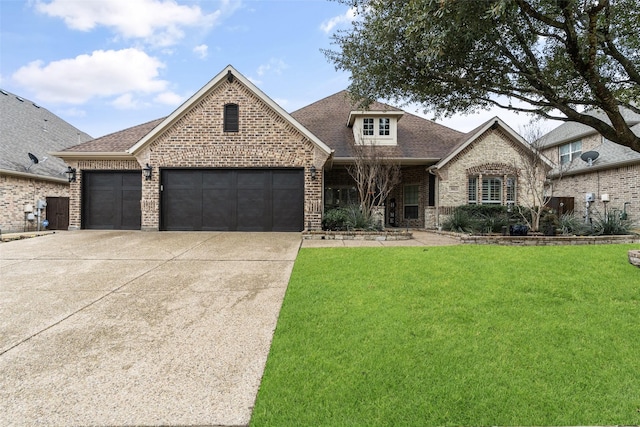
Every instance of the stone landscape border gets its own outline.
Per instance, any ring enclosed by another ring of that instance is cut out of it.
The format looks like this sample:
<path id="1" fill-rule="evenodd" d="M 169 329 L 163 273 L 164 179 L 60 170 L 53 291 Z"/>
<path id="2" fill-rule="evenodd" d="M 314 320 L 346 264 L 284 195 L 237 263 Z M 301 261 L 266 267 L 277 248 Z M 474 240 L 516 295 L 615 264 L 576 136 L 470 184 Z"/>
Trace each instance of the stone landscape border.
<path id="1" fill-rule="evenodd" d="M 302 239 L 315 240 L 371 240 L 384 241 L 409 240 L 413 238 L 412 232 L 407 230 L 387 230 L 378 232 L 374 231 L 302 231 Z"/>

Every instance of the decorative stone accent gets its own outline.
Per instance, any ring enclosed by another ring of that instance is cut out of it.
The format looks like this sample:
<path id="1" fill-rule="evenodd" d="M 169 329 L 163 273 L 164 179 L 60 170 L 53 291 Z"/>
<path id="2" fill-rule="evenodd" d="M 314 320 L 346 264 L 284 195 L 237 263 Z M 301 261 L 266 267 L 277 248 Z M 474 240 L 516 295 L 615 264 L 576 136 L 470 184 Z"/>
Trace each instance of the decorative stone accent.
<path id="1" fill-rule="evenodd" d="M 640 250 L 630 250 L 628 253 L 629 262 L 634 265 L 638 267 L 640 267 Z"/>
<path id="2" fill-rule="evenodd" d="M 360 231 L 306 231 L 302 233 L 302 238 L 309 240 L 375 240 L 382 241 L 405 240 L 409 240 L 413 238 L 412 232 L 404 230 L 400 231 L 382 231 L 378 232 Z"/>

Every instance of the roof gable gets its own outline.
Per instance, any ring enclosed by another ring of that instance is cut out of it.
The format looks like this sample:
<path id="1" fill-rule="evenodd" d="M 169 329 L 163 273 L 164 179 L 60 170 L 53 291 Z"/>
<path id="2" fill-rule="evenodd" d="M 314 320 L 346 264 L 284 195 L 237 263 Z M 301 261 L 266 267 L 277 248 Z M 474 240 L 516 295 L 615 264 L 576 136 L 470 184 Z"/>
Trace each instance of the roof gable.
<path id="1" fill-rule="evenodd" d="M 222 82 L 226 79 L 236 79 L 240 82 L 279 115 L 282 117 L 307 138 L 313 142 L 320 149 L 328 154 L 331 154 L 331 149 L 272 100 L 258 88 L 230 65 L 224 69 L 171 114 L 165 118 L 131 147 L 127 149 L 128 153 L 135 155 L 141 151 L 151 143 L 166 130 L 172 126 L 211 92 Z"/>
<path id="2" fill-rule="evenodd" d="M 498 117 L 494 117 L 470 132 L 462 136 L 450 152 L 441 160 L 437 163 L 436 168 L 440 169 L 451 161 L 461 152 L 475 141 L 482 137 L 488 131 L 499 128 L 503 130 L 513 141 L 528 150 L 532 150 L 532 146 Z M 540 154 L 542 161 L 550 168 L 554 167 L 553 166 L 552 162 L 544 156 Z"/>

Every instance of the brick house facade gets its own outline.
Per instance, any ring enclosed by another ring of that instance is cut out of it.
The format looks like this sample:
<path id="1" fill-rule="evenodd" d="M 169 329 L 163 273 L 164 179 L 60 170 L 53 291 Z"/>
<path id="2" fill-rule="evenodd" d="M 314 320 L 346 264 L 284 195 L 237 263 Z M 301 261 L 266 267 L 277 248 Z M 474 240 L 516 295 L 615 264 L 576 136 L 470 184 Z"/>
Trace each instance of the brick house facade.
<path id="1" fill-rule="evenodd" d="M 507 204 L 508 196 L 517 204 L 527 193 L 518 178 L 518 161 L 521 152 L 529 148 L 522 138 L 496 117 L 469 133 L 462 133 L 385 104 L 375 102 L 366 110 L 359 109 L 343 91 L 288 114 L 230 65 L 167 117 L 118 132 L 54 153 L 76 169 L 76 179 L 70 186 L 70 229 L 91 228 L 113 228 L 155 230 L 222 230 L 297 231 L 320 228 L 324 209 L 357 201 L 354 181 L 347 172 L 348 165 L 353 164 L 356 144 L 371 144 L 379 154 L 401 166 L 402 181 L 390 194 L 383 209 L 385 226 L 416 228 L 436 228 L 454 206 L 470 203 L 469 178 L 473 176 L 480 180 L 477 203 L 483 203 L 481 185 L 487 175 L 504 187 L 491 203 Z"/>
<path id="2" fill-rule="evenodd" d="M 321 170 L 331 153 L 330 149 L 233 68 L 229 66 L 168 117 L 88 142 L 55 154 L 77 170 L 77 180 L 71 184 L 70 229 L 89 228 L 110 228 L 109 216 L 100 217 L 100 212 L 93 214 L 90 198 L 96 197 L 86 180 L 87 176 L 99 176 L 98 171 L 112 173 L 116 182 L 122 177 L 132 178 L 126 171 L 135 171 L 140 181 L 137 188 L 129 184 L 131 193 L 140 195 L 140 211 L 137 228 L 144 230 L 171 229 L 169 215 L 174 212 L 181 216 L 180 190 L 173 190 L 173 205 L 168 207 L 169 177 L 185 178 L 179 174 L 188 175 L 187 179 L 207 180 L 209 175 L 219 172 L 225 176 L 240 180 L 247 173 L 254 173 L 255 177 L 266 182 L 266 189 L 240 188 L 239 181 L 232 184 L 233 188 L 216 189 L 211 187 L 208 193 L 245 194 L 228 208 L 220 207 L 229 198 L 220 195 L 212 202 L 205 199 L 211 194 L 198 195 L 200 204 L 191 214 L 208 219 L 208 213 L 199 211 L 204 206 L 211 210 L 222 209 L 234 211 L 232 221 L 238 221 L 243 214 L 239 205 L 263 204 L 265 210 L 276 222 L 287 207 L 273 205 L 289 203 L 287 186 L 295 186 L 292 191 L 301 194 L 300 206 L 291 206 L 296 212 L 297 228 L 319 228 L 322 215 L 322 181 L 312 171 Z M 231 104 L 237 112 L 233 122 L 237 127 L 230 131 L 226 127 L 226 115 Z M 116 199 L 125 197 L 125 184 L 108 187 L 108 192 L 117 194 Z M 177 229 L 210 229 L 200 223 L 194 224 L 176 224 Z M 152 170 L 148 180 L 144 178 L 143 170 L 148 164 Z M 97 202 L 95 209 L 111 208 L 108 204 Z M 281 184 L 283 188 L 276 188 L 277 180 L 290 180 Z M 262 231 L 270 231 L 268 224 Z M 114 212 L 116 217 L 122 212 Z"/>

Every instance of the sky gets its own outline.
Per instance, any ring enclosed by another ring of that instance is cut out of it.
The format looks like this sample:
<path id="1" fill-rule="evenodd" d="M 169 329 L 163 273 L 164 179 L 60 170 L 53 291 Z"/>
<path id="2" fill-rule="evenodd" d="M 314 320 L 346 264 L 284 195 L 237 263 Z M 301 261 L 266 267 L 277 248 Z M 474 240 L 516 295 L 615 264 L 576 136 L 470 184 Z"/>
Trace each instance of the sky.
<path id="1" fill-rule="evenodd" d="M 37 103 L 93 137 L 98 137 L 168 115 L 230 64 L 289 113 L 349 87 L 349 74 L 335 69 L 321 50 L 338 48 L 331 42 L 335 31 L 348 29 L 356 17 L 348 5 L 331 0 L 0 0 L 0 88 Z M 468 116 L 457 116 L 437 121 L 459 131 L 469 131 L 496 115 L 518 132 L 532 117 L 501 110 L 494 110 Z M 431 119 L 422 106 L 409 106 L 403 110 Z"/>

